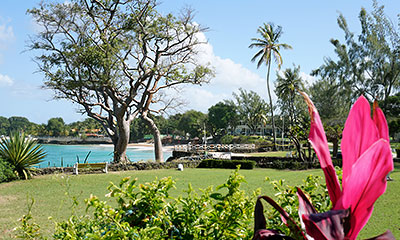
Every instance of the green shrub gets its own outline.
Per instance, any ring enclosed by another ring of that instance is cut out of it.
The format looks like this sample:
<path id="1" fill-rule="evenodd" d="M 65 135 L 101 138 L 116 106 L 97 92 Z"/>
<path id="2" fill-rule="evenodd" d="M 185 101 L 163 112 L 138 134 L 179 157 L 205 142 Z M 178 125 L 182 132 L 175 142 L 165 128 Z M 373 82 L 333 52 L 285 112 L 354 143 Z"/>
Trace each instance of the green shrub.
<path id="1" fill-rule="evenodd" d="M 168 192 L 175 187 L 175 183 L 170 177 L 143 184 L 136 184 L 136 179 L 123 178 L 119 184 L 111 184 L 108 188 L 109 192 L 106 196 L 117 203 L 110 204 L 93 196 L 86 200 L 87 211 L 84 216 L 72 215 L 68 220 L 56 223 L 53 239 L 207 239 L 251 239 L 253 234 L 253 215 L 256 196 L 260 194 L 259 190 L 250 196 L 246 195 L 244 191 L 240 189 L 241 185 L 245 180 L 236 170 L 229 177 L 225 183 L 217 187 L 215 191 L 210 187 L 198 193 L 189 185 L 185 195 L 173 199 Z M 324 212 L 331 208 L 331 203 L 327 189 L 320 176 L 309 175 L 300 187 L 308 196 L 318 212 Z M 276 192 L 274 200 L 288 212 L 294 219 L 298 220 L 298 199 L 296 195 L 297 188 L 285 184 L 284 180 L 272 180 L 268 179 Z M 17 231 L 17 236 L 21 238 L 38 239 L 42 238 L 39 226 L 33 222 L 31 211 L 32 203 L 28 208 L 28 214 L 21 218 L 21 224 Z M 274 208 L 266 207 L 265 211 L 267 228 L 279 229 L 286 234 L 290 234 L 286 226 L 282 223 L 280 215 Z M 340 169 L 337 169 L 340 181 Z"/>
<path id="2" fill-rule="evenodd" d="M 200 163 L 198 167 L 201 168 L 218 168 L 231 169 L 235 169 L 239 164 L 241 169 L 253 169 L 255 166 L 256 162 L 251 160 L 237 160 L 219 159 L 205 159 Z"/>
<path id="3" fill-rule="evenodd" d="M 9 163 L 5 161 L 0 158 L 0 183 L 2 182 L 6 182 L 11 181 L 16 179 L 17 177 L 14 173 L 12 167 Z"/>
<path id="4" fill-rule="evenodd" d="M 56 223 L 54 239 L 222 239 L 251 239 L 253 232 L 252 227 L 255 193 L 249 198 L 240 187 L 244 179 L 236 170 L 229 177 L 225 183 L 217 187 L 215 192 L 210 186 L 198 195 L 189 184 L 185 197 L 171 198 L 168 192 L 175 186 L 175 182 L 169 177 L 144 184 L 136 185 L 136 179 L 123 178 L 119 184 L 111 184 L 108 188 L 110 192 L 106 196 L 116 200 L 116 204 L 109 205 L 106 201 L 100 201 L 97 197 L 93 196 L 86 200 L 87 212 L 85 216 L 71 216 L 67 221 Z M 22 220 L 21 225 L 18 229 L 18 236 L 32 236 L 36 239 L 40 238 L 40 227 L 31 221 L 30 211 Z"/>
<path id="5" fill-rule="evenodd" d="M 309 175 L 303 182 L 302 186 L 297 186 L 305 193 L 306 193 L 315 208 L 316 208 L 317 212 L 326 212 L 331 209 L 332 206 L 328 191 L 325 184 L 322 180 L 322 177 L 318 176 Z M 273 187 L 276 193 L 274 199 L 295 221 L 299 221 L 298 210 L 298 204 L 297 189 L 295 186 L 285 185 L 285 180 L 271 180 L 268 178 L 265 179 L 270 182 Z M 278 229 L 287 235 L 291 234 L 287 226 L 283 223 L 280 215 L 275 208 L 268 206 L 265 211 L 267 229 Z M 300 222 L 296 223 L 300 226 Z"/>
<path id="6" fill-rule="evenodd" d="M 234 136 L 230 135 L 224 135 L 220 140 L 222 144 L 232 144 L 233 142 Z"/>

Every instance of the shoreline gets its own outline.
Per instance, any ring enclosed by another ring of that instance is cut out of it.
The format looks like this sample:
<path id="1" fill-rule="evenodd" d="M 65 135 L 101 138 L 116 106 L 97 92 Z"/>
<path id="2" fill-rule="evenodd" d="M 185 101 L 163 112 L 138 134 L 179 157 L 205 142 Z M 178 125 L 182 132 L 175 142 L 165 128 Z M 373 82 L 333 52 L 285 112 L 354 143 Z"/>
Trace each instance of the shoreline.
<path id="1" fill-rule="evenodd" d="M 86 146 L 84 145 L 91 146 L 96 146 L 113 147 L 113 144 L 111 143 L 95 143 L 89 142 L 91 143 L 85 142 L 87 143 L 61 143 L 63 144 L 57 143 L 41 143 L 39 144 L 52 145 L 59 145 L 64 146 L 62 145 L 69 146 Z M 141 142 L 137 143 L 129 143 L 127 146 L 128 150 L 130 148 L 154 148 L 154 144 L 152 143 Z M 164 150 L 168 150 L 172 151 L 174 149 L 174 145 L 164 145 L 163 148 Z"/>

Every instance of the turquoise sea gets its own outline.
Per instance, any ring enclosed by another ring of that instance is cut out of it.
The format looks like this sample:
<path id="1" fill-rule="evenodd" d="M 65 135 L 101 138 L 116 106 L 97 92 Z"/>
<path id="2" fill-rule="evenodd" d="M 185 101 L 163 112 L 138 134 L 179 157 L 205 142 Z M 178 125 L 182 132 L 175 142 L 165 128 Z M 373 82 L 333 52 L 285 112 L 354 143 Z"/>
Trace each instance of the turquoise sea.
<path id="1" fill-rule="evenodd" d="M 113 159 L 112 153 L 113 151 L 113 145 L 64 145 L 46 144 L 42 144 L 43 148 L 47 153 L 47 155 L 42 163 L 38 166 L 39 168 L 48 167 L 59 167 L 63 164 L 63 167 L 72 166 L 76 163 L 78 158 L 82 164 L 89 152 L 90 154 L 86 161 L 90 163 L 101 162 L 111 162 Z M 154 160 L 154 151 L 152 147 L 138 147 L 128 147 L 127 152 L 128 157 L 132 162 Z M 172 150 L 167 150 L 169 151 L 164 151 L 164 156 L 165 160 L 172 155 Z"/>

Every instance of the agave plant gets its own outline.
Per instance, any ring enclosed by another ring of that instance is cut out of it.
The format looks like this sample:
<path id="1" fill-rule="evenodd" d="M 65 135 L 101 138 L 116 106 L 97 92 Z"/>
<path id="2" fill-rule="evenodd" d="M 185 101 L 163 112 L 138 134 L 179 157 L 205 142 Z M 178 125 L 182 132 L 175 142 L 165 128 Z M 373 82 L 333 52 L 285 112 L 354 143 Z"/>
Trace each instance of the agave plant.
<path id="1" fill-rule="evenodd" d="M 31 173 L 32 167 L 42 162 L 46 154 L 41 145 L 37 143 L 34 139 L 26 137 L 25 134 L 17 133 L 11 135 L 9 139 L 5 138 L 0 139 L 0 157 L 6 161 L 10 163 L 14 171 L 19 178 L 27 179 L 31 177 Z"/>

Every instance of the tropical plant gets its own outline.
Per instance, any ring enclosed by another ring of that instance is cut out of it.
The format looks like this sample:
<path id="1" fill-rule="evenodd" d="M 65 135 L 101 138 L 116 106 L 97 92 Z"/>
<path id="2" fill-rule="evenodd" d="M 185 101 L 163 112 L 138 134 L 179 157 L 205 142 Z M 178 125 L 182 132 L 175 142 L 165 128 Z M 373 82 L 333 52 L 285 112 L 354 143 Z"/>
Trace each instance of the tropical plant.
<path id="1" fill-rule="evenodd" d="M 0 157 L 9 163 L 12 167 L 14 171 L 19 178 L 27 179 L 31 177 L 31 171 L 33 166 L 38 164 L 42 162 L 46 154 L 41 145 L 37 143 L 34 139 L 28 137 L 24 134 L 18 133 L 14 133 L 8 138 L 3 137 L 0 141 Z"/>
<path id="2" fill-rule="evenodd" d="M 252 38 L 253 43 L 249 45 L 249 48 L 253 48 L 255 47 L 260 49 L 253 57 L 251 60 L 253 62 L 258 59 L 257 64 L 258 69 L 264 62 L 268 68 L 266 77 L 267 83 L 266 82 L 269 98 L 271 115 L 272 123 L 273 136 L 274 140 L 274 147 L 276 150 L 276 140 L 274 115 L 273 110 L 272 98 L 270 89 L 269 80 L 270 71 L 272 55 L 279 69 L 282 63 L 282 58 L 280 52 L 281 48 L 285 49 L 289 49 L 293 48 L 289 45 L 284 43 L 279 43 L 279 39 L 282 34 L 282 27 L 280 26 L 275 27 L 273 23 L 266 24 L 264 23 L 263 27 L 260 26 L 257 31 L 261 36 L 261 38 Z"/>
<path id="3" fill-rule="evenodd" d="M 300 188 L 296 189 L 299 202 L 298 214 L 301 220 L 302 229 L 306 229 L 306 235 L 285 210 L 270 198 L 265 196 L 259 197 L 256 205 L 255 218 L 255 239 L 263 239 L 275 235 L 285 239 L 293 239 L 266 229 L 265 219 L 263 215 L 263 208 L 260 200 L 264 199 L 274 207 L 281 215 L 284 222 L 288 225 L 296 239 L 306 239 L 310 238 L 323 240 L 332 239 L 342 240 L 346 239 L 355 240 L 361 230 L 369 220 L 373 210 L 373 204 L 386 191 L 386 176 L 393 168 L 393 161 L 390 148 L 388 128 L 384 114 L 375 101 L 373 111 L 373 116 L 371 120 L 369 102 L 361 95 L 351 109 L 344 129 L 342 143 L 343 163 L 342 188 L 334 168 L 331 159 L 327 140 L 322 123 L 317 110 L 306 94 L 302 93 L 308 105 L 311 121 L 309 139 L 318 157 L 325 176 L 326 184 L 330 199 L 332 203 L 332 210 L 320 213 L 316 210 L 309 199 Z M 395 239 L 389 230 L 383 234 L 373 239 L 382 239 L 391 240 Z"/>
<path id="4" fill-rule="evenodd" d="M 278 101 L 280 105 L 281 110 L 289 115 L 290 126 L 294 125 L 296 117 L 296 112 L 295 99 L 298 95 L 296 94 L 298 90 L 304 91 L 304 84 L 299 74 L 300 68 L 299 66 L 292 69 L 288 68 L 281 74 L 277 73 L 276 86 L 275 92 L 279 100 Z"/>

